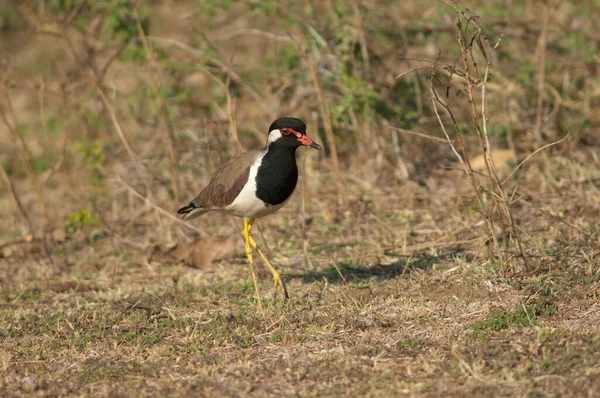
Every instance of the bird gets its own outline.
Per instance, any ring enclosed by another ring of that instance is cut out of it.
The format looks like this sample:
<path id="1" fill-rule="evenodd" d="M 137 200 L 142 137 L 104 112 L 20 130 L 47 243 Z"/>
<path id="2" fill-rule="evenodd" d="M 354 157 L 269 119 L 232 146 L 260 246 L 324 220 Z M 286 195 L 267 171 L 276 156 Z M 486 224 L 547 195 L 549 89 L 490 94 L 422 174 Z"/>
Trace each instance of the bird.
<path id="1" fill-rule="evenodd" d="M 255 220 L 272 214 L 281 209 L 292 196 L 298 180 L 298 170 L 295 155 L 296 149 L 303 145 L 319 150 L 323 149 L 306 135 L 306 124 L 300 119 L 293 117 L 282 117 L 277 119 L 270 125 L 265 148 L 244 152 L 223 163 L 212 176 L 209 182 L 189 204 L 180 208 L 177 213 L 181 215 L 183 220 L 192 220 L 208 212 L 214 211 L 232 215 L 243 219 L 243 234 L 245 242 L 245 250 L 254 286 L 259 311 L 264 309 L 257 282 L 252 255 L 255 248 L 272 274 L 275 288 L 281 287 L 286 301 L 289 297 L 285 284 L 278 273 L 257 245 L 250 232 Z"/>

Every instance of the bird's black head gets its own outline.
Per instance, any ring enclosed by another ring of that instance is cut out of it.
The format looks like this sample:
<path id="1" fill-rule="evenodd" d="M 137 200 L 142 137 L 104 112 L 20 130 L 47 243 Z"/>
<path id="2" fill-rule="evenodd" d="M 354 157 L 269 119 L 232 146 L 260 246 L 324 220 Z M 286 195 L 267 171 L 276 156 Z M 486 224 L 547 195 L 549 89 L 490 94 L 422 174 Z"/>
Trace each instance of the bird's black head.
<path id="1" fill-rule="evenodd" d="M 267 147 L 274 145 L 278 147 L 285 147 L 294 149 L 302 145 L 308 146 L 320 150 L 323 148 L 320 145 L 312 141 L 306 134 L 306 126 L 304 122 L 298 118 L 284 117 L 276 120 L 272 123 L 269 129 L 269 133 Z"/>

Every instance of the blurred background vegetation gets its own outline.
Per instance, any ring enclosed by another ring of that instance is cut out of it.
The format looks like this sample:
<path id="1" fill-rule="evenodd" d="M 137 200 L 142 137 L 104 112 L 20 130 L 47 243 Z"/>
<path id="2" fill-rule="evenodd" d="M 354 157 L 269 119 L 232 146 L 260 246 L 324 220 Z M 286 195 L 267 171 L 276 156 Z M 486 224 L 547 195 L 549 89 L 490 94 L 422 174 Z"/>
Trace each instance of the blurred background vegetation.
<path id="1" fill-rule="evenodd" d="M 322 198 L 335 194 L 338 204 L 387 189 L 425 186 L 433 193 L 438 185 L 431 181 L 449 176 L 442 170 L 455 167 L 456 160 L 448 145 L 393 129 L 397 127 L 443 138 L 431 101 L 430 85 L 446 93 L 467 148 L 477 157 L 479 147 L 463 79 L 448 79 L 449 64 L 460 68 L 456 9 L 444 1 L 235 1 L 221 0 L 175 1 L 1 0 L 0 9 L 2 94 L 0 100 L 0 161 L 6 175 L 0 210 L 5 221 L 1 234 L 4 240 L 55 229 L 80 230 L 83 225 L 112 222 L 133 211 L 146 199 L 170 213 L 194 195 L 218 164 L 242 150 L 264 145 L 268 124 L 278 116 L 291 115 L 305 119 L 311 135 L 325 144 L 325 154 L 309 156 L 305 172 L 314 178 L 304 194 Z M 569 161 L 598 163 L 597 151 L 578 149 L 597 143 L 600 93 L 598 62 L 600 1 L 523 1 L 471 1 L 458 7 L 465 33 L 478 24 L 466 21 L 473 9 L 491 44 L 501 40 L 494 54 L 487 84 L 488 132 L 493 150 L 508 150 L 506 160 L 514 165 L 534 150 L 571 132 L 566 163 L 546 157 L 539 170 L 552 178 L 551 162 L 566 168 Z M 173 240 L 169 233 L 182 227 L 166 218 L 167 231 L 159 240 Z M 548 153 L 565 153 L 565 146 L 551 147 Z M 341 208 L 332 206 L 331 221 Z M 14 195 L 7 194 L 12 180 Z M 432 84 L 433 65 L 438 71 Z"/>

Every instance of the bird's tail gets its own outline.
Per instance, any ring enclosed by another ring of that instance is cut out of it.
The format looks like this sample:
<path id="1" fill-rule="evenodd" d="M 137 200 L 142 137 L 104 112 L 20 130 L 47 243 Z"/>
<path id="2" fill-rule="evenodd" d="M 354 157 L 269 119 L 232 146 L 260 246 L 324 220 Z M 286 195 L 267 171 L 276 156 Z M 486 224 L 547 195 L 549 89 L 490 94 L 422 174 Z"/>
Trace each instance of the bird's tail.
<path id="1" fill-rule="evenodd" d="M 180 208 L 177 212 L 179 214 L 183 215 L 182 218 L 184 220 L 190 220 L 196 218 L 200 216 L 206 212 L 206 210 L 199 206 L 197 206 L 193 201 L 188 205 Z"/>

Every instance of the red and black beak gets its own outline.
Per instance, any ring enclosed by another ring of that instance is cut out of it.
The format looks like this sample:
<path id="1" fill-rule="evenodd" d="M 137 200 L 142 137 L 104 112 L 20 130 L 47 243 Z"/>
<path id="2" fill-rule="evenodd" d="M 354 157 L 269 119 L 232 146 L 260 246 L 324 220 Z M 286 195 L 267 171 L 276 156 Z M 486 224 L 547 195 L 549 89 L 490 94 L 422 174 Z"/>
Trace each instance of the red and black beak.
<path id="1" fill-rule="evenodd" d="M 292 130 L 294 134 L 298 137 L 297 141 L 301 143 L 302 145 L 309 146 L 318 150 L 322 150 L 322 147 L 318 144 L 314 142 L 305 134 L 300 133 Z"/>

